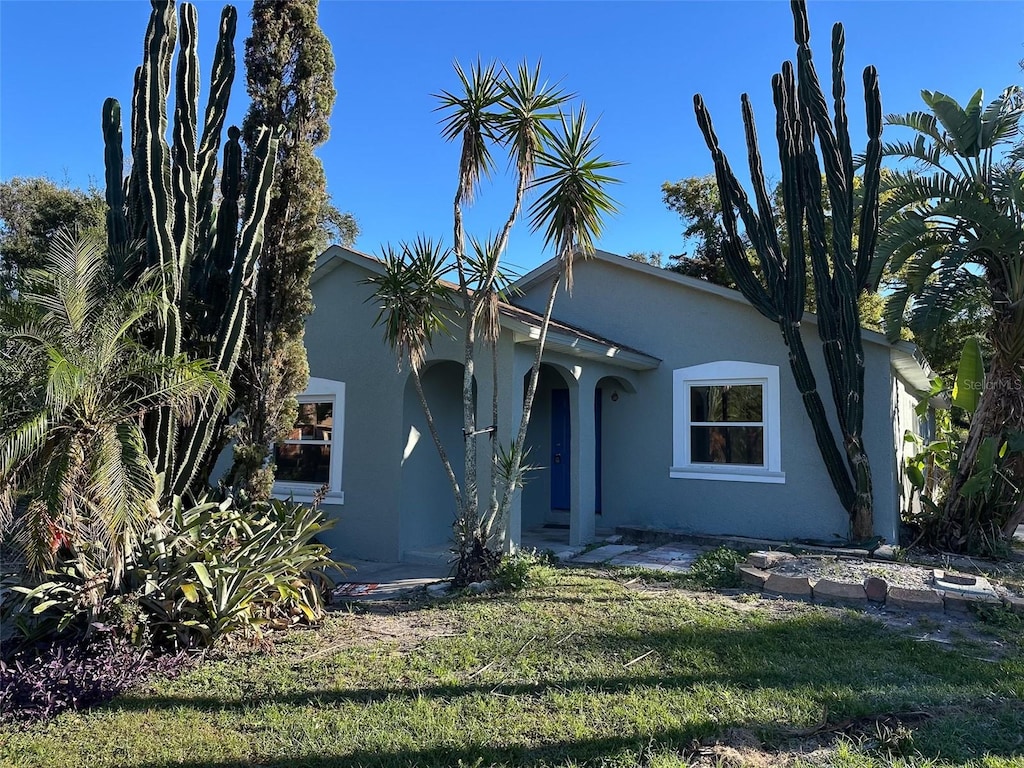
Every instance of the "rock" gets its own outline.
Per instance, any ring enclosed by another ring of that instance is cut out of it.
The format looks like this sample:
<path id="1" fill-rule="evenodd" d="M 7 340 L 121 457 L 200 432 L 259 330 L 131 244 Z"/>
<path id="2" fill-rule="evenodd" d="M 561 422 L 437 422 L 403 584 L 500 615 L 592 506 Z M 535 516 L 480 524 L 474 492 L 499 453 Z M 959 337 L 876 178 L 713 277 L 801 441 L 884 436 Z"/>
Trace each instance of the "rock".
<path id="1" fill-rule="evenodd" d="M 743 584 L 754 587 L 758 589 L 763 589 L 766 581 L 769 576 L 767 572 L 755 567 L 738 563 L 735 569 Z"/>
<path id="2" fill-rule="evenodd" d="M 874 550 L 873 556 L 878 559 L 893 561 L 896 559 L 896 548 L 891 545 L 882 544 Z"/>
<path id="3" fill-rule="evenodd" d="M 784 561 L 793 559 L 793 555 L 784 552 L 768 551 L 751 552 L 747 558 L 747 563 L 753 567 L 763 569 L 773 567 Z"/>
<path id="4" fill-rule="evenodd" d="M 473 594 L 480 594 L 493 589 L 495 585 L 493 581 L 487 580 L 488 581 L 476 582 L 470 583 L 467 587 Z"/>
<path id="5" fill-rule="evenodd" d="M 449 581 L 440 581 L 442 582 L 437 582 L 427 585 L 426 590 L 429 595 L 434 596 L 442 596 L 446 594 L 450 591 L 451 585 Z"/>
<path id="6" fill-rule="evenodd" d="M 570 560 L 579 554 L 580 549 L 569 549 L 558 551 L 553 553 L 554 560 L 558 562 L 564 562 Z"/>
<path id="7" fill-rule="evenodd" d="M 813 587 L 814 600 L 864 603 L 867 599 L 867 594 L 864 586 L 860 584 L 838 582 L 827 579 L 820 579 Z"/>
<path id="8" fill-rule="evenodd" d="M 852 548 L 845 548 L 838 547 L 834 548 L 829 548 L 828 552 L 832 554 L 858 558 L 863 559 L 869 559 L 871 555 L 870 551 L 866 549 Z"/>
<path id="9" fill-rule="evenodd" d="M 997 605 L 1001 605 L 1002 601 L 993 595 L 981 594 L 975 594 L 952 591 L 947 591 L 943 593 L 943 601 L 946 611 L 967 612 L 972 604 Z"/>
<path id="10" fill-rule="evenodd" d="M 943 597 L 932 589 L 913 589 L 897 587 L 889 587 L 885 605 L 911 610 L 926 611 L 941 611 L 944 607 Z"/>
<path id="11" fill-rule="evenodd" d="M 937 585 L 941 582 L 954 585 L 963 586 L 973 586 L 977 584 L 977 579 L 975 576 L 952 573 L 939 569 L 933 569 L 932 578 Z"/>
<path id="12" fill-rule="evenodd" d="M 764 590 L 770 592 L 793 597 L 811 597 L 812 591 L 809 579 L 806 577 L 786 576 L 775 573 L 770 573 L 764 584 Z"/>
<path id="13" fill-rule="evenodd" d="M 883 603 L 885 602 L 888 589 L 888 584 L 884 579 L 874 576 L 870 576 L 864 579 L 863 585 L 866 593 L 867 599 L 874 602 Z"/>
<path id="14" fill-rule="evenodd" d="M 621 544 L 623 541 L 623 536 L 618 534 L 609 536 L 604 539 L 605 543 L 612 544 Z"/>

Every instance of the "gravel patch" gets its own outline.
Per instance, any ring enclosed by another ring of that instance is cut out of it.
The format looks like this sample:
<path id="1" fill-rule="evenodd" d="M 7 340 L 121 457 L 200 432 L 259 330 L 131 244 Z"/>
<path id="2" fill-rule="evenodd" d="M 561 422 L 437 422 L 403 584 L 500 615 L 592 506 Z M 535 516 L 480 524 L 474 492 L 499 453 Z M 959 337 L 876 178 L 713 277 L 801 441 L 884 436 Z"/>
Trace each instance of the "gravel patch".
<path id="1" fill-rule="evenodd" d="M 812 581 L 824 578 L 839 582 L 861 584 L 866 577 L 873 576 L 884 579 L 891 586 L 915 589 L 926 589 L 931 587 L 931 569 L 915 565 L 823 555 L 819 556 L 809 556 L 805 555 L 786 560 L 770 568 L 770 572 L 788 576 L 808 576 Z"/>

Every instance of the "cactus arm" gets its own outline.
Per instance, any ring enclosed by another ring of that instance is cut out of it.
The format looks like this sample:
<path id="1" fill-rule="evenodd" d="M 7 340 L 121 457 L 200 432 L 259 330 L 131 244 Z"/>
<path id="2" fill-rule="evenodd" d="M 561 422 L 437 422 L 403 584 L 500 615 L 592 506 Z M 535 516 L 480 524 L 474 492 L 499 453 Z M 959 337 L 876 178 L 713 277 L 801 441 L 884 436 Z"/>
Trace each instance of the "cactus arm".
<path id="1" fill-rule="evenodd" d="M 173 197 L 174 216 L 173 223 L 173 238 L 175 253 L 175 269 L 178 274 L 176 299 L 185 297 L 189 288 L 187 277 L 195 242 L 196 206 L 196 133 L 199 80 L 199 65 L 197 47 L 197 18 L 195 6 L 184 2 L 180 8 L 180 46 L 177 61 L 172 163 Z"/>
<path id="2" fill-rule="evenodd" d="M 789 252 L 786 256 L 785 273 L 785 283 L 788 287 L 785 297 L 784 315 L 792 322 L 799 322 L 803 315 L 806 296 L 806 254 L 802 235 L 805 203 L 800 178 L 800 134 L 796 104 L 796 88 L 791 62 L 783 62 L 782 72 L 772 79 L 774 101 L 776 109 L 776 133 L 779 146 L 782 177 L 783 205 L 789 236 Z"/>
<path id="3" fill-rule="evenodd" d="M 146 35 L 143 62 L 137 82 L 138 90 L 136 102 L 139 114 L 136 126 L 139 130 L 135 159 L 139 169 L 140 196 L 144 213 L 150 262 L 160 266 L 163 283 L 162 293 L 167 306 L 160 347 L 162 353 L 171 356 L 179 354 L 181 338 L 180 312 L 175 299 L 179 296 L 177 263 L 174 245 L 174 211 L 172 202 L 171 160 L 166 138 L 168 121 L 166 104 L 170 80 L 173 50 L 177 32 L 173 1 L 152 0 L 152 10 Z M 152 437 L 154 465 L 158 474 L 174 464 L 175 425 L 169 412 L 161 412 L 157 417 Z"/>
<path id="4" fill-rule="evenodd" d="M 775 288 L 775 305 L 778 311 L 783 305 L 782 296 L 783 283 L 781 279 L 782 251 L 774 221 L 774 214 L 769 198 L 765 181 L 761 156 L 753 111 L 747 94 L 741 94 L 741 105 L 748 159 L 748 164 L 754 191 L 758 212 L 756 227 L 752 229 L 748 223 L 748 235 L 754 243 L 763 269 L 767 286 Z"/>
<path id="5" fill-rule="evenodd" d="M 254 152 L 256 166 L 251 173 L 247 195 L 247 216 L 239 238 L 239 244 L 231 271 L 231 284 L 218 338 L 219 342 L 214 361 L 217 368 L 229 379 L 234 372 L 242 347 L 253 281 L 262 249 L 264 225 L 272 192 L 278 140 L 276 134 L 264 128 L 260 133 Z M 189 487 L 201 467 L 215 430 L 208 428 L 191 430 L 180 454 L 179 468 L 174 483 L 175 493 L 182 493 Z M 225 147 L 224 171 L 225 201 L 230 188 L 237 195 L 241 158 L 238 129 L 233 127 L 228 130 L 229 139 Z M 216 423 L 221 404 L 211 397 L 204 406 L 201 422 L 211 426 Z M 222 204 L 218 227 L 226 220 Z M 228 248 L 221 240 L 217 247 Z M 237 212 L 237 196 L 233 203 Z M 231 238 L 230 248 L 235 244 Z"/>
<path id="6" fill-rule="evenodd" d="M 109 98 L 104 101 L 102 116 L 105 155 L 105 197 L 108 209 L 106 218 L 108 250 L 112 253 L 128 241 L 128 226 L 124 211 L 123 144 L 120 103 L 115 99 Z"/>
<path id="7" fill-rule="evenodd" d="M 845 101 L 846 95 L 844 70 L 845 62 L 845 35 L 842 23 L 835 23 L 832 32 L 832 49 L 833 69 L 832 86 L 834 121 L 838 152 L 842 161 L 843 175 L 846 185 L 845 204 L 852 224 L 854 206 L 854 174 L 852 148 L 849 133 L 849 124 Z"/>
<path id="8" fill-rule="evenodd" d="M 876 265 L 874 257 L 879 225 L 879 198 L 882 146 L 881 138 L 882 128 L 882 110 L 877 70 L 872 65 L 864 70 L 863 77 L 865 96 L 866 125 L 868 138 L 865 163 L 863 167 L 863 196 L 859 228 L 856 279 L 858 287 L 873 291 L 877 290 L 883 272 L 884 262 Z"/>
<path id="9" fill-rule="evenodd" d="M 216 208 L 214 204 L 214 195 L 221 139 L 235 72 L 234 40 L 237 23 L 237 12 L 233 6 L 226 6 L 222 11 L 219 34 L 210 77 L 210 87 L 204 119 L 204 126 L 198 152 L 198 190 L 197 197 L 199 230 L 197 235 L 200 254 L 207 254 L 213 250 L 216 227 Z"/>
<path id="10" fill-rule="evenodd" d="M 139 123 L 143 108 L 141 98 L 142 92 L 141 81 L 144 69 L 140 66 L 135 69 L 131 115 L 130 152 L 133 160 L 127 181 L 125 213 L 131 239 L 136 240 L 144 240 L 147 236 L 145 212 L 142 200 L 139 165 L 135 160 L 140 154 L 139 143 L 141 139 Z M 143 250 L 144 260 L 141 268 L 153 267 L 151 248 Z"/>
<path id="11" fill-rule="evenodd" d="M 737 202 L 734 198 L 743 196 L 743 192 L 735 178 L 728 161 L 721 149 L 710 115 L 700 94 L 695 94 L 693 98 L 698 125 L 705 139 L 713 160 L 722 208 L 723 222 L 726 235 L 723 256 L 741 292 L 762 315 L 774 321 L 778 315 L 773 299 L 756 277 L 746 257 L 738 231 L 736 216 Z"/>
<path id="12" fill-rule="evenodd" d="M 812 119 L 814 131 L 818 139 L 825 168 L 833 214 L 832 218 L 834 238 L 841 242 L 848 242 L 852 235 L 852 213 L 847 203 L 846 188 L 853 181 L 845 177 L 844 168 L 839 141 L 836 135 L 814 63 L 809 42 L 810 35 L 806 9 L 806 0 L 792 0 L 791 4 L 795 21 L 797 52 L 798 91 Z M 809 200 L 809 204 L 814 205 L 814 200 Z"/>
<path id="13" fill-rule="evenodd" d="M 140 166 L 140 179 L 147 226 L 150 236 L 150 244 L 154 252 L 152 260 L 162 268 L 165 281 L 171 281 L 171 286 L 165 286 L 166 297 L 171 300 L 178 295 L 173 284 L 178 280 L 174 253 L 173 216 L 170 153 L 165 137 L 168 123 L 166 102 L 169 84 L 173 41 L 176 36 L 176 22 L 172 3 L 153 0 L 153 7 L 146 36 L 145 56 L 139 83 L 139 104 L 141 111 L 137 126 L 140 130 L 136 161 Z"/>

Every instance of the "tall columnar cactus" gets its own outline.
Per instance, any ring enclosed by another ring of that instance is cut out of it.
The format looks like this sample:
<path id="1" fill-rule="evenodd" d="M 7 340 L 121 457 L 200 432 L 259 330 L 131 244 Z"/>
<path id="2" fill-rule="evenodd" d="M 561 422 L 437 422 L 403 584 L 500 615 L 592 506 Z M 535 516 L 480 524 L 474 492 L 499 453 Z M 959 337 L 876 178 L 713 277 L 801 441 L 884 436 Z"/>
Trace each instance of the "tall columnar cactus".
<path id="1" fill-rule="evenodd" d="M 230 127 L 224 149 L 219 204 L 215 197 L 217 158 L 235 69 L 234 42 L 237 14 L 231 5 L 223 9 L 201 137 L 198 128 L 199 73 L 196 7 L 184 2 L 177 24 L 174 0 L 154 0 L 146 36 L 143 63 L 136 71 L 131 134 L 132 167 L 127 181 L 124 177 L 120 103 L 113 99 L 106 100 L 103 111 L 108 212 L 108 245 L 115 254 L 129 241 L 144 239 L 147 266 L 161 266 L 168 310 L 153 343 L 168 355 L 182 353 L 209 358 L 229 381 L 239 358 L 262 243 L 273 178 L 277 138 L 265 129 L 258 134 L 244 199 L 241 194 L 241 153 L 238 128 Z M 165 411 L 147 427 L 148 447 L 158 471 L 164 472 L 167 493 L 183 494 L 209 466 L 211 449 L 218 446 L 226 419 L 223 404 L 210 399 L 192 421 L 184 426 Z M 176 40 L 179 44 L 170 146 L 167 140 L 168 108 L 172 63 Z M 245 217 L 239 232 L 240 198 L 245 200 Z"/>
<path id="2" fill-rule="evenodd" d="M 746 93 L 741 97 L 750 171 L 756 202 L 756 211 L 732 171 L 715 134 L 709 114 L 699 94 L 694 97 L 697 119 L 714 161 L 726 233 L 724 257 L 741 291 L 759 312 L 778 324 L 789 349 L 790 364 L 830 479 L 850 518 L 853 538 L 862 540 L 873 536 L 871 471 L 862 436 L 864 404 L 864 359 L 858 303 L 860 292 L 872 287 L 870 273 L 878 229 L 878 198 L 881 152 L 881 107 L 876 70 L 869 66 L 864 73 L 868 144 L 863 170 L 863 188 L 859 206 L 854 193 L 854 165 L 849 136 L 845 100 L 843 27 L 836 23 L 832 37 L 832 93 L 835 118 L 831 116 L 812 61 L 805 1 L 792 0 L 797 48 L 796 74 L 790 61 L 772 79 L 782 177 L 783 203 L 789 246 L 787 254 L 781 244 L 765 182 L 752 109 Z M 810 256 L 818 303 L 818 324 L 841 441 L 836 440 L 810 366 L 800 330 L 805 294 L 805 265 Z M 757 255 L 760 273 L 756 274 L 747 258 L 738 229 L 737 211 Z M 822 200 L 821 170 L 817 148 L 821 151 L 831 212 L 827 216 Z M 854 243 L 854 231 L 859 222 L 858 239 Z M 807 246 L 803 235 L 806 222 Z"/>

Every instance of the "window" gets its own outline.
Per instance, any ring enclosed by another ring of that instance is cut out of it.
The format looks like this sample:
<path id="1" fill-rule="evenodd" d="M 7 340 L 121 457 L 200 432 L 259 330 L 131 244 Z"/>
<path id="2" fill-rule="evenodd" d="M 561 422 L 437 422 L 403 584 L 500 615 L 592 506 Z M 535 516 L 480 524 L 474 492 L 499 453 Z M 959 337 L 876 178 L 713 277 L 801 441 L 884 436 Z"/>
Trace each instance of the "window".
<path id="1" fill-rule="evenodd" d="M 786 481 L 781 466 L 779 375 L 777 366 L 729 361 L 723 361 L 674 370 L 673 459 L 670 477 L 681 478 L 777 483 Z"/>
<path id="2" fill-rule="evenodd" d="M 298 501 L 311 501 L 315 493 L 323 486 L 328 486 L 327 503 L 341 504 L 344 498 L 341 482 L 345 383 L 311 377 L 306 391 L 298 397 L 298 417 L 294 427 L 287 437 L 274 445 L 274 460 L 277 468 L 274 492 L 277 497 L 292 497 Z"/>

